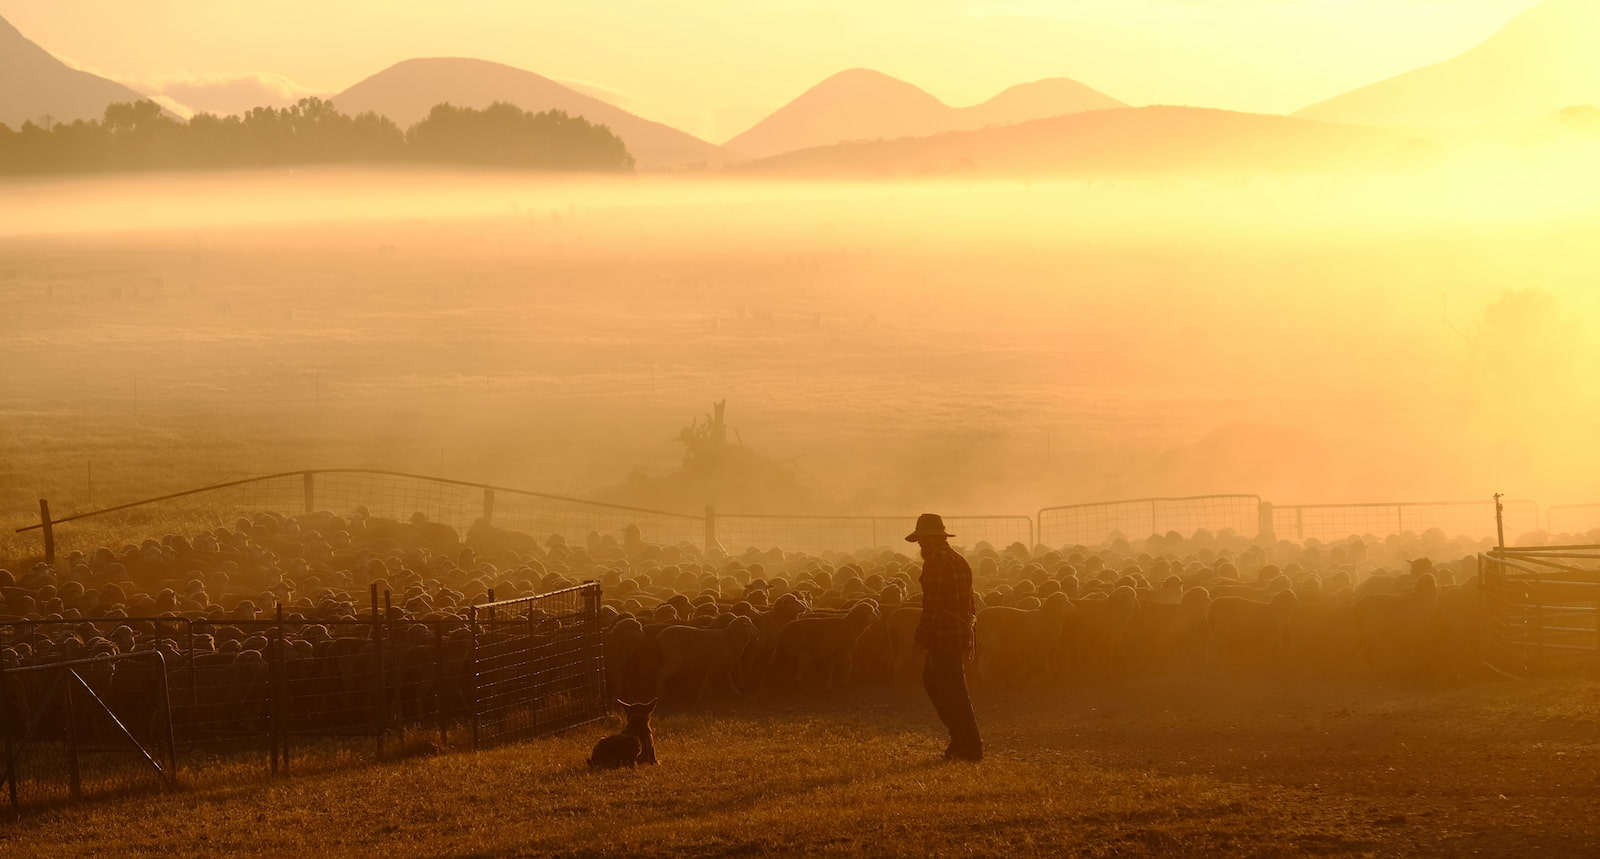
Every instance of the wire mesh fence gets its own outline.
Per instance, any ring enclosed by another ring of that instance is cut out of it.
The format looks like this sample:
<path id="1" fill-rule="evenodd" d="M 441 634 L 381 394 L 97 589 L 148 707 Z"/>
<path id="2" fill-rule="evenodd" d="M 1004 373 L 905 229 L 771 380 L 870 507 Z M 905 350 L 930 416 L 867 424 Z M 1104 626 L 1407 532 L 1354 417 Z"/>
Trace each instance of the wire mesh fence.
<path id="1" fill-rule="evenodd" d="M 1354 537 L 1381 538 L 1397 534 L 1419 534 L 1436 529 L 1451 538 L 1463 537 L 1474 540 L 1496 537 L 1497 529 L 1495 503 L 1491 502 L 1409 502 L 1393 503 L 1271 506 L 1272 532 L 1279 538 L 1300 542 L 1309 539 L 1333 541 Z M 1504 501 L 1504 533 L 1508 542 L 1541 529 L 1538 505 L 1528 501 Z"/>
<path id="2" fill-rule="evenodd" d="M 239 520 L 261 512 L 295 517 L 320 511 L 346 518 L 359 515 L 374 535 L 399 523 L 424 523 L 439 543 L 467 542 L 515 548 L 534 541 L 544 545 L 555 535 L 570 543 L 583 544 L 591 533 L 620 542 L 633 541 L 662 545 L 705 544 L 706 520 L 699 516 L 619 506 L 467 482 L 375 470 L 314 470 L 258 476 L 82 514 L 50 518 L 18 530 L 19 535 L 40 531 L 46 556 L 106 547 L 118 549 L 171 535 L 192 536 L 238 526 Z"/>
<path id="3" fill-rule="evenodd" d="M 1038 516 L 1039 542 L 1054 547 L 1081 545 L 1093 547 L 1119 536 L 1129 539 L 1143 539 L 1175 532 L 1188 539 L 1201 529 L 1216 534 L 1224 531 L 1254 537 L 1260 529 L 1261 498 L 1254 495 L 1215 495 L 1181 498 L 1153 498 L 1053 507 L 1040 510 Z"/>
<path id="4" fill-rule="evenodd" d="M 473 736 L 475 745 L 493 745 L 562 730 L 602 718 L 607 712 L 600 613 L 600 586 L 592 583 L 537 596 L 489 603 L 471 608 L 472 664 L 469 682 L 473 704 Z"/>
<path id="5" fill-rule="evenodd" d="M 1600 669 L 1600 546 L 1494 550 L 1479 556 L 1484 605 L 1481 627 L 1486 658 L 1501 671 L 1521 675 Z"/>
<path id="6" fill-rule="evenodd" d="M 570 544 L 582 544 L 590 533 L 622 543 L 632 541 L 657 545 L 703 545 L 706 537 L 706 521 L 703 517 L 619 506 L 582 503 L 513 490 L 488 490 L 486 521 L 498 529 L 532 536 L 544 542 L 559 534 Z"/>
<path id="7" fill-rule="evenodd" d="M 1553 535 L 1580 535 L 1587 536 L 1600 530 L 1600 502 L 1589 504 L 1565 505 L 1552 506 L 1548 509 L 1546 530 Z M 1600 538 L 1600 533 L 1595 534 Z"/>
<path id="8" fill-rule="evenodd" d="M 901 540 L 916 516 L 793 516 L 714 513 L 701 516 L 607 504 L 481 484 L 375 470 L 313 470 L 260 476 L 83 514 L 43 519 L 17 533 L 43 535 L 44 556 L 109 547 L 124 557 L 128 547 L 146 547 L 168 535 L 182 535 L 209 549 L 225 550 L 251 516 L 263 513 L 294 517 L 320 512 L 359 520 L 365 537 L 379 537 L 421 525 L 429 547 L 528 550 L 558 538 L 569 545 L 597 544 L 717 547 L 734 554 L 775 549 L 816 553 L 904 547 Z M 1484 538 L 1495 534 L 1494 504 L 1490 501 L 1470 502 L 1274 505 L 1253 494 L 1149 498 L 1043 508 L 1035 518 L 1009 515 L 945 517 L 958 545 L 1097 546 L 1119 536 L 1132 540 L 1176 534 L 1188 539 L 1200 531 L 1254 537 L 1266 531 L 1278 539 L 1335 541 L 1355 536 L 1383 537 L 1438 529 L 1450 537 Z M 1600 527 L 1600 504 L 1552 507 L 1548 531 L 1579 535 Z M 1537 503 L 1508 500 L 1504 512 L 1507 542 L 1542 529 Z"/>
<path id="9" fill-rule="evenodd" d="M 414 728 L 437 733 L 440 747 L 448 746 L 453 729 L 470 730 L 474 747 L 536 737 L 594 721 L 607 713 L 598 584 L 589 583 L 555 592 L 471 607 L 460 618 L 413 620 L 385 607 L 368 619 L 309 619 L 278 609 L 266 619 L 152 617 L 0 621 L 0 644 L 7 662 L 0 674 L 0 709 L 8 750 L 7 780 L 21 803 L 46 802 L 170 781 L 174 756 L 253 751 L 268 756 L 272 771 L 288 768 L 294 748 L 308 738 L 363 738 L 381 752 L 385 738 Z M 167 757 L 157 760 L 151 751 L 159 740 Z M 71 658 L 123 648 L 133 652 Z M 153 782 L 140 762 L 157 767 Z"/>
<path id="10" fill-rule="evenodd" d="M 715 542 L 728 552 L 736 555 L 752 549 L 759 551 L 774 549 L 813 553 L 837 552 L 848 553 L 864 550 L 888 548 L 905 551 L 904 537 L 915 527 L 916 516 L 800 516 L 717 514 L 713 525 Z M 1025 516 L 945 516 L 946 529 L 954 534 L 953 545 L 968 547 L 983 543 L 1002 549 L 1014 542 L 1032 548 L 1034 535 L 1032 519 Z"/>
<path id="11" fill-rule="evenodd" d="M 166 661 L 161 653 L 153 651 L 85 658 L 24 667 L 7 665 L 0 673 L 0 733 L 4 733 L 5 789 L 15 811 L 81 798 L 109 795 L 170 785 L 177 768 Z"/>

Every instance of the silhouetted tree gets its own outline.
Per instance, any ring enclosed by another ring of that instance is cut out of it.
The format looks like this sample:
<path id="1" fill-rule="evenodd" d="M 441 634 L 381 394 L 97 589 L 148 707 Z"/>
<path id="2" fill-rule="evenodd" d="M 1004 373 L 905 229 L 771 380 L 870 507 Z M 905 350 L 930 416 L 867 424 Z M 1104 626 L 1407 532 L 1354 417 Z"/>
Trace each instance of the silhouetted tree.
<path id="1" fill-rule="evenodd" d="M 606 128 L 558 111 L 534 113 L 498 103 L 483 111 L 441 105 L 407 133 L 390 120 L 371 112 L 352 116 L 340 113 L 327 99 L 306 98 L 287 108 L 257 107 L 240 116 L 197 115 L 186 122 L 173 117 L 152 100 L 109 105 L 102 119 L 40 126 L 28 121 L 15 131 L 0 123 L 0 173 L 19 174 L 413 161 L 500 166 L 547 170 L 630 170 L 634 162 L 620 139 Z"/>

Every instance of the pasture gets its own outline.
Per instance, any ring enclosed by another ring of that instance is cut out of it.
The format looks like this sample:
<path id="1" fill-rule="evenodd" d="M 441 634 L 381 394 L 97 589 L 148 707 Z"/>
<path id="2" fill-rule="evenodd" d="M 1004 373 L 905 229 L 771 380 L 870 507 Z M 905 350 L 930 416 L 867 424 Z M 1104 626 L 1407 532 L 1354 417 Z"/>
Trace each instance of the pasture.
<path id="1" fill-rule="evenodd" d="M 309 757 L 291 777 L 270 779 L 260 769 L 183 772 L 176 792 L 37 812 L 0 829 L 0 853 L 21 856 L 168 856 L 328 854 L 395 857 L 516 855 L 673 856 L 826 854 L 929 855 L 1063 854 L 1108 856 L 1237 855 L 1583 855 L 1600 839 L 1600 750 L 1592 733 L 1600 711 L 1594 681 L 1475 681 L 1418 687 L 1328 683 L 1280 685 L 1192 677 L 1119 680 L 1067 690 L 976 689 L 974 698 L 991 750 L 981 765 L 939 762 L 941 736 L 926 700 L 913 687 L 867 688 L 804 696 L 775 692 L 705 708 L 681 708 L 656 720 L 661 766 L 593 774 L 582 763 L 602 726 L 488 752 L 410 757 L 324 771 Z"/>
<path id="2" fill-rule="evenodd" d="M 310 467 L 381 467 L 588 497 L 679 465 L 678 430 L 726 396 L 730 423 L 755 451 L 800 467 L 805 497 L 693 499 L 682 506 L 781 512 L 1030 513 L 1041 505 L 1165 494 L 1253 491 L 1281 502 L 1484 497 L 1494 487 L 1550 503 L 1591 500 L 1593 388 L 1580 382 L 1597 344 L 1586 322 L 1600 265 L 1583 211 L 1526 201 L 1486 212 L 1482 201 L 1436 200 L 1427 190 L 1304 179 L 1278 185 L 1146 184 L 798 186 L 642 178 L 629 185 L 543 184 L 519 177 L 301 172 L 19 184 L 0 243 L 0 518 L 23 524 L 45 496 L 61 514 L 250 474 Z"/>
<path id="3" fill-rule="evenodd" d="M 734 485 L 652 506 L 731 512 L 1030 513 L 1041 505 L 1146 495 L 1252 491 L 1286 502 L 1481 497 L 1498 488 L 1550 502 L 1594 500 L 1593 279 L 1600 271 L 1589 212 L 1548 200 L 1307 179 L 1271 184 L 760 185 L 653 178 L 604 185 L 497 176 L 293 172 L 15 185 L 16 206 L 0 222 L 0 524 L 27 525 L 44 497 L 59 515 L 255 474 L 309 468 L 384 468 L 638 504 L 635 478 L 679 467 L 678 429 L 723 396 L 739 442 L 798 469 L 800 490 L 762 493 Z M 369 856 L 1078 853 L 1095 855 L 1583 853 L 1597 843 L 1594 681 L 1511 681 L 1479 673 L 1475 635 L 1483 584 L 1466 569 L 1485 543 L 1434 534 L 1258 545 L 1240 534 L 1132 534 L 1094 547 L 975 547 L 980 596 L 1037 669 L 976 687 L 990 755 L 979 767 L 942 764 L 931 708 L 882 658 L 867 682 L 805 695 L 780 683 L 700 705 L 674 686 L 656 727 L 662 767 L 595 775 L 581 765 L 601 726 L 491 751 L 444 754 L 410 733 L 380 761 L 363 752 L 299 749 L 289 778 L 268 778 L 261 763 L 186 759 L 175 792 L 40 810 L 0 829 L 0 852 L 30 856 L 332 853 Z M 59 625 L 18 638 L 20 660 L 153 647 L 181 656 L 156 625 L 114 628 L 147 610 L 220 620 L 293 600 L 291 624 L 353 622 L 371 586 L 396 591 L 396 623 L 427 621 L 456 634 L 471 604 L 600 579 L 608 648 L 681 623 L 757 634 L 762 660 L 781 644 L 783 598 L 815 594 L 819 617 L 875 605 L 857 635 L 879 658 L 916 599 L 911 559 L 867 550 L 847 558 L 632 543 L 621 533 L 531 534 L 532 545 L 467 532 L 418 541 L 431 528 L 349 508 L 326 514 L 257 513 L 202 533 L 158 521 L 145 542 L 67 558 L 57 571 L 16 566 L 5 608 L 22 618 L 112 616 L 106 630 Z M 278 656 L 266 639 L 217 622 L 197 654 L 256 672 L 262 656 L 323 664 L 309 635 Z M 747 672 L 748 638 L 725 638 L 697 668 Z M 265 692 L 226 717 L 256 733 Z M 634 680 L 663 685 L 666 662 L 633 662 Z M 1419 556 L 1441 564 L 1435 577 L 1398 571 Z M 0 561 L 38 552 L 6 533 Z M 699 652 L 671 632 L 667 657 Z"/>

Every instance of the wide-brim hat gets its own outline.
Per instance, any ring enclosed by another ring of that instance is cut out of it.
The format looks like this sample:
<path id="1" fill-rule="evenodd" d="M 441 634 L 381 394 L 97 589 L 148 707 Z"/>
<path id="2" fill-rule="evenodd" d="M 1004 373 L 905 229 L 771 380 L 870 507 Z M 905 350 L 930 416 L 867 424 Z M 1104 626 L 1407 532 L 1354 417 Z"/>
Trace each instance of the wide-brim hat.
<path id="1" fill-rule="evenodd" d="M 905 538 L 907 542 L 918 542 L 921 538 L 934 536 L 947 538 L 956 536 L 946 531 L 941 517 L 936 514 L 921 514 L 918 518 L 915 530 Z"/>

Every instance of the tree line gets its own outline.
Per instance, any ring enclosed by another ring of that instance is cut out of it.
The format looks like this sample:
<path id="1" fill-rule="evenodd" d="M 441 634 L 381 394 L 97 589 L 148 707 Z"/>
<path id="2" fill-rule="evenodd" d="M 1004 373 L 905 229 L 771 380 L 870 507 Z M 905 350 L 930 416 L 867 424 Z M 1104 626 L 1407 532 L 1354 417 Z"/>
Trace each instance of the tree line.
<path id="1" fill-rule="evenodd" d="M 184 122 L 149 100 L 108 105 L 102 119 L 42 125 L 27 121 L 16 131 L 0 123 L 0 174 L 36 174 L 331 164 L 431 163 L 550 170 L 628 171 L 635 165 L 622 140 L 608 128 L 558 110 L 531 112 L 500 101 L 483 110 L 437 104 L 423 120 L 403 131 L 392 121 L 371 111 L 353 116 L 338 112 L 330 101 L 306 97 L 289 108 L 258 107 L 244 114 L 223 117 L 201 113 Z"/>

